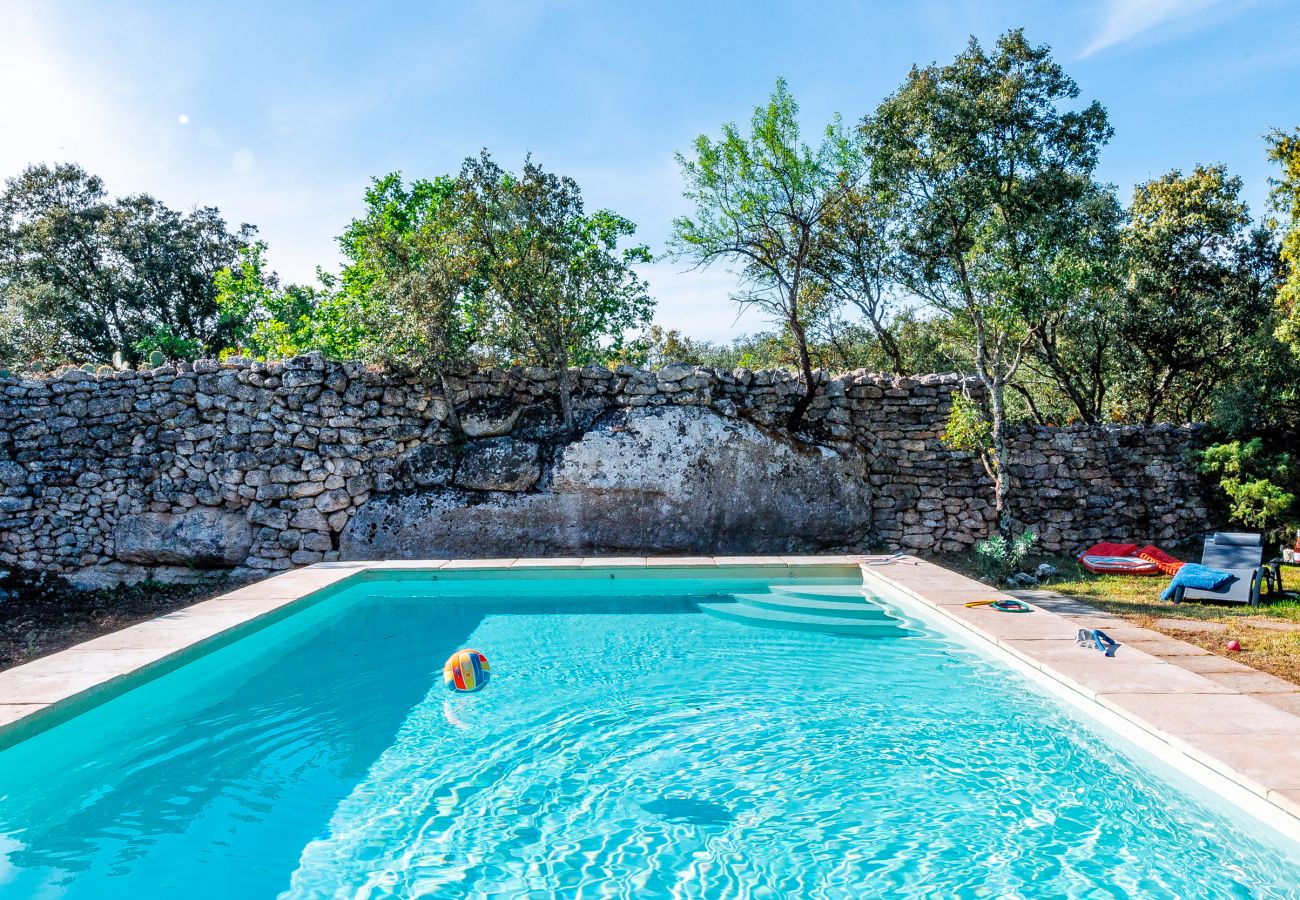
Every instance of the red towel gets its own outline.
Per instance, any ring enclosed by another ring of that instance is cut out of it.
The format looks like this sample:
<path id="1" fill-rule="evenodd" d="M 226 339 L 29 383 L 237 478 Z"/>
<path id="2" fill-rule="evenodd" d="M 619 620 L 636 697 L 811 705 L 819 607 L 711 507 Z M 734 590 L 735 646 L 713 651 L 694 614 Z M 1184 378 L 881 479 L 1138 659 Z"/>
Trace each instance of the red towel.
<path id="1" fill-rule="evenodd" d="M 1147 545 L 1139 550 L 1137 555 L 1141 558 L 1155 564 L 1162 573 L 1173 576 L 1185 563 L 1174 558 L 1159 548 L 1152 545 Z"/>

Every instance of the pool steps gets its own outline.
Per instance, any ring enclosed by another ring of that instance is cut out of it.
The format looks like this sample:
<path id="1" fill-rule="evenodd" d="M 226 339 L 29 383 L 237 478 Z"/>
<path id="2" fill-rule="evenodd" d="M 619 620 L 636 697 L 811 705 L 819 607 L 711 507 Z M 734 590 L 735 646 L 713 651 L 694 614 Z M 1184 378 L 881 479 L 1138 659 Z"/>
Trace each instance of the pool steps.
<path id="1" fill-rule="evenodd" d="M 836 599 L 832 600 L 772 593 L 768 594 L 735 594 L 738 605 L 798 614 L 841 616 L 849 618 L 893 622 L 897 620 L 879 606 L 865 602 L 861 599 L 855 601 Z"/>
<path id="2" fill-rule="evenodd" d="M 699 603 L 701 610 L 714 617 L 753 626 L 866 637 L 878 637 L 898 632 L 902 623 L 879 605 L 870 602 L 860 586 L 828 586 L 804 588 L 773 586 L 770 593 L 735 594 L 735 603 Z"/>

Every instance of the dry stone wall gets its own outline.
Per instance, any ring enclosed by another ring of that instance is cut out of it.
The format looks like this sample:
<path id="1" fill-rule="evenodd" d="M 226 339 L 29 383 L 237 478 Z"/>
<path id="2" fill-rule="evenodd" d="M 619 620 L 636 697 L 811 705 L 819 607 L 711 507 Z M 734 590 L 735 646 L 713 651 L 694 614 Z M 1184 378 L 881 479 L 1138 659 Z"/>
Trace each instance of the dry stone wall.
<path id="1" fill-rule="evenodd" d="M 536 369 L 473 372 L 451 380 L 466 440 L 454 441 L 443 395 L 423 378 L 305 355 L 278 364 L 231 359 L 98 375 L 72 369 L 44 379 L 0 379 L 0 564 L 59 573 L 86 587 L 148 577 L 174 581 L 229 568 L 253 574 L 342 558 L 439 554 L 463 556 L 533 553 L 810 551 L 872 546 L 947 553 L 967 548 L 990 529 L 989 486 L 976 460 L 943 447 L 939 437 L 960 375 L 902 378 L 859 372 L 822 380 L 803 435 L 791 439 L 780 427 L 799 387 L 786 372 L 719 371 L 674 364 L 658 371 L 590 368 L 577 372 L 578 435 L 563 434 L 557 422 L 554 373 Z M 1196 428 L 1159 426 L 1153 428 L 1033 429 L 1016 432 L 1012 441 L 1017 520 L 1040 529 L 1045 549 L 1069 551 L 1103 536 L 1169 542 L 1206 530 L 1210 516 L 1187 452 L 1199 442 Z"/>

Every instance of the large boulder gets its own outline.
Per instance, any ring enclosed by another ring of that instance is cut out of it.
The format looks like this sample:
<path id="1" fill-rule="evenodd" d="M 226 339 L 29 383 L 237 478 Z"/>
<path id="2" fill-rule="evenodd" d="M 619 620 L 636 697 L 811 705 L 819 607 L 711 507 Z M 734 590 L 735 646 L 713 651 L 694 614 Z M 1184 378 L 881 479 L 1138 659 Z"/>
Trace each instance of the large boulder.
<path id="1" fill-rule="evenodd" d="M 453 482 L 459 487 L 477 490 L 524 491 L 537 484 L 541 474 L 539 444 L 504 436 L 469 443 L 462 452 Z"/>
<path id="2" fill-rule="evenodd" d="M 171 565 L 198 568 L 229 567 L 243 562 L 251 549 L 254 536 L 253 528 L 243 513 L 211 508 L 197 508 L 183 513 L 143 513 L 123 518 L 117 525 L 114 534 L 115 556 L 120 561 L 144 565 Z"/>
<path id="3" fill-rule="evenodd" d="M 543 489 L 526 492 L 466 490 L 453 484 L 372 497 L 355 513 L 340 537 L 342 559 L 510 557 L 590 553 L 763 553 L 813 551 L 858 546 L 867 538 L 871 507 L 866 462 L 860 453 L 809 445 L 699 407 L 655 407 L 632 410 L 625 417 L 599 425 L 559 451 Z"/>

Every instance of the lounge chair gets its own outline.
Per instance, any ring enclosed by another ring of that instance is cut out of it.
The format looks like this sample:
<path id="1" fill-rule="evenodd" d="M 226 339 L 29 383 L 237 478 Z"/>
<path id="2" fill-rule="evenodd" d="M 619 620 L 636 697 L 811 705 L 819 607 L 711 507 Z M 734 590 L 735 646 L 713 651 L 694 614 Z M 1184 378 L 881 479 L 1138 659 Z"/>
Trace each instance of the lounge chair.
<path id="1" fill-rule="evenodd" d="M 1235 576 L 1226 586 L 1216 591 L 1178 587 L 1172 602 L 1178 603 L 1184 600 L 1214 600 L 1258 605 L 1265 577 L 1262 535 L 1242 533 L 1215 533 L 1205 540 L 1201 565 L 1230 573 Z"/>

